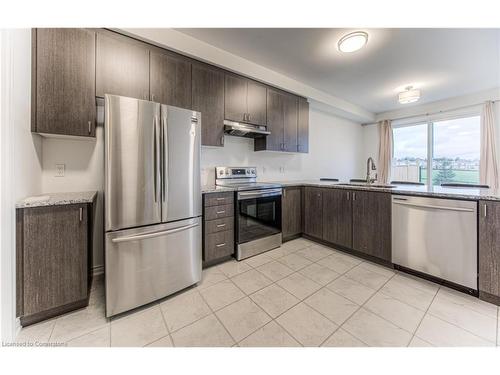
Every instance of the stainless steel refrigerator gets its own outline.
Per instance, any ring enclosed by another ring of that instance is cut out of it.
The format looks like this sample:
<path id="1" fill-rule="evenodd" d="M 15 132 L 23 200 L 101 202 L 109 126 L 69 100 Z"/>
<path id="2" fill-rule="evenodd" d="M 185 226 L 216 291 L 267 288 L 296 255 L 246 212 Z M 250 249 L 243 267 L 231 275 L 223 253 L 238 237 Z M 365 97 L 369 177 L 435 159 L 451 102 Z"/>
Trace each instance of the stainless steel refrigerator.
<path id="1" fill-rule="evenodd" d="M 200 179 L 201 113 L 142 100 L 106 94 L 104 101 L 105 131 L 105 258 L 106 316 L 112 316 L 169 295 L 196 283 L 201 280 L 201 194 Z"/>

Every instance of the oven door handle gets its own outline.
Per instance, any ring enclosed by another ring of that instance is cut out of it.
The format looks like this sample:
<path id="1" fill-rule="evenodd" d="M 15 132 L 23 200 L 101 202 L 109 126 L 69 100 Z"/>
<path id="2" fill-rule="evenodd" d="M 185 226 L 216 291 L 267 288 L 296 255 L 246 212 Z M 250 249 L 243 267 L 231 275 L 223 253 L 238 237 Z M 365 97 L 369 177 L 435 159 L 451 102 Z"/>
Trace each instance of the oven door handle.
<path id="1" fill-rule="evenodd" d="M 282 194 L 282 190 L 281 188 L 279 189 L 271 189 L 259 190 L 248 192 L 239 192 L 238 195 L 238 199 L 240 200 L 256 198 L 264 197 L 281 196 Z"/>

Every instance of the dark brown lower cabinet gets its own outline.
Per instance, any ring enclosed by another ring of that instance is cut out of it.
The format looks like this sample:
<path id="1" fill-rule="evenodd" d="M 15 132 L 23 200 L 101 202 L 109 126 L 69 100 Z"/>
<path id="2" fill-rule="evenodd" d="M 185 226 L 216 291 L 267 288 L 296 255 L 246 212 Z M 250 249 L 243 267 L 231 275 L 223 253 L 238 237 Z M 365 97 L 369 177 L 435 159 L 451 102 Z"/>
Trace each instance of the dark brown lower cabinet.
<path id="1" fill-rule="evenodd" d="M 283 188 L 282 203 L 282 235 L 284 241 L 295 238 L 301 234 L 302 230 L 302 199 L 303 189 L 299 185 L 298 187 L 287 187 Z"/>
<path id="2" fill-rule="evenodd" d="M 66 205 L 16 209 L 16 233 L 17 312 L 23 326 L 37 322 L 88 304 L 88 296 L 91 279 L 90 267 L 91 251 L 91 238 L 92 204 L 72 204 Z"/>
<path id="3" fill-rule="evenodd" d="M 479 201 L 479 257 L 478 261 L 479 265 L 479 294 L 481 298 L 500 305 L 500 203 L 491 201 Z"/>
<path id="4" fill-rule="evenodd" d="M 324 189 L 323 194 L 323 240 L 349 248 L 352 247 L 352 202 L 351 200 L 352 192 L 348 190 L 338 189 Z"/>
<path id="5" fill-rule="evenodd" d="M 315 238 L 322 239 L 323 231 L 323 219 L 322 215 L 323 209 L 323 193 L 325 189 L 313 187 L 304 187 L 304 232 L 305 234 Z"/>
<path id="6" fill-rule="evenodd" d="M 221 193 L 207 193 L 203 195 L 203 266 L 206 267 L 218 263 L 227 259 L 234 254 L 234 195 L 231 191 Z"/>
<path id="7" fill-rule="evenodd" d="M 357 251 L 386 261 L 391 261 L 391 193 L 365 191 L 352 191 L 352 248 Z"/>

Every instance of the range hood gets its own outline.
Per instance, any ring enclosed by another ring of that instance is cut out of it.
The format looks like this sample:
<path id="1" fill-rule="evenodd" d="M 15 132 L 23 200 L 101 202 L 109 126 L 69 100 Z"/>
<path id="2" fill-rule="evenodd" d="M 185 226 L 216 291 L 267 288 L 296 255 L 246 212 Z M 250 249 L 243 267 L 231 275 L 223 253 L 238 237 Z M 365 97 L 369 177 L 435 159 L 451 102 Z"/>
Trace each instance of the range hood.
<path id="1" fill-rule="evenodd" d="M 250 138 L 257 138 L 264 137 L 272 133 L 267 130 L 267 127 L 262 125 L 255 125 L 243 123 L 236 122 L 227 120 L 224 120 L 224 130 L 225 134 Z"/>

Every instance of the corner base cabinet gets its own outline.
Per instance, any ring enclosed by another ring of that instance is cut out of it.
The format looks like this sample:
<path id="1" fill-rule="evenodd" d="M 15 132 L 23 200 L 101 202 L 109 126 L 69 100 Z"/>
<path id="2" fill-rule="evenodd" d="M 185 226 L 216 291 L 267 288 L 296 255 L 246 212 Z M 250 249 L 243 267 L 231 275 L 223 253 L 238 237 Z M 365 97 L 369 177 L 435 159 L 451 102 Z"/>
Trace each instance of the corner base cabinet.
<path id="1" fill-rule="evenodd" d="M 282 233 L 283 241 L 287 241 L 299 237 L 302 232 L 302 200 L 303 188 L 299 186 L 297 187 L 283 187 L 282 204 Z"/>
<path id="2" fill-rule="evenodd" d="M 479 295 L 481 299 L 500 305 L 500 202 L 488 201 L 479 201 L 479 257 L 478 261 L 479 267 Z"/>
<path id="3" fill-rule="evenodd" d="M 17 314 L 23 326 L 31 324 L 88 305 L 88 301 L 91 278 L 90 268 L 92 236 L 91 238 L 92 204 L 67 204 L 69 205 L 46 206 L 27 208 L 17 208 L 16 213 L 16 289 L 17 299 L 16 306 Z"/>

